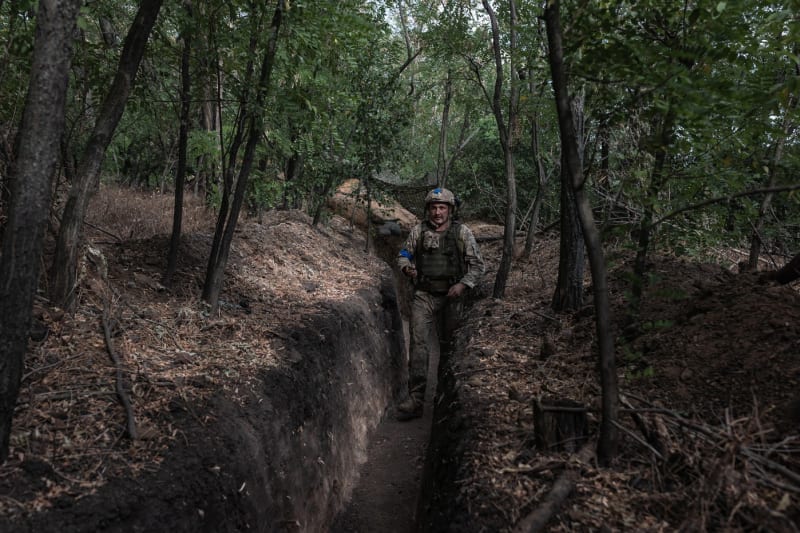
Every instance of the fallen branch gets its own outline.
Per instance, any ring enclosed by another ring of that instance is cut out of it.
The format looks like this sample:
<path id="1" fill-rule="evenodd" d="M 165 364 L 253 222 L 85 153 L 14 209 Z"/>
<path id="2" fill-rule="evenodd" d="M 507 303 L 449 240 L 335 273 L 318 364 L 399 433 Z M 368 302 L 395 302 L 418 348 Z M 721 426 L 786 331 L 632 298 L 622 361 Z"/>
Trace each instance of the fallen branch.
<path id="1" fill-rule="evenodd" d="M 453 376 L 457 378 L 459 377 L 463 377 L 483 372 L 504 370 L 509 369 L 519 369 L 519 363 L 513 363 L 515 364 L 481 366 L 481 367 L 469 369 L 458 372 L 453 373 Z"/>
<path id="2" fill-rule="evenodd" d="M 781 488 L 800 494 L 800 474 L 793 470 L 769 458 L 763 453 L 759 453 L 758 448 L 743 443 L 741 437 L 737 437 L 739 442 L 736 448 L 738 455 L 747 460 L 782 476 L 797 485 L 793 485 L 789 483 L 782 483 L 768 478 L 765 472 L 755 478 L 759 481 L 775 485 L 777 482 Z M 712 446 L 720 447 L 721 443 L 731 440 L 732 436 L 719 429 L 713 428 L 701 422 L 691 421 L 674 411 L 664 408 L 652 408 L 648 410 L 663 416 L 665 421 L 670 422 L 685 429 L 690 430 L 701 437 Z M 646 400 L 627 394 L 646 404 L 650 404 Z M 789 442 L 794 439 L 784 439 L 779 445 Z M 727 429 L 730 429 L 730 422 Z"/>
<path id="3" fill-rule="evenodd" d="M 87 354 L 81 352 L 77 354 L 61 359 L 53 363 L 39 367 L 33 369 L 22 376 L 21 382 L 25 382 L 33 375 L 37 373 L 44 372 L 48 370 L 63 364 L 69 361 L 78 358 L 83 357 Z"/>
<path id="4" fill-rule="evenodd" d="M 557 318 L 542 312 L 533 309 L 529 310 L 534 314 L 535 314 L 541 317 L 558 323 L 561 321 Z"/>
<path id="5" fill-rule="evenodd" d="M 580 474 L 579 468 L 567 468 L 554 483 L 550 492 L 540 505 L 516 524 L 513 530 L 514 533 L 525 533 L 542 531 L 574 489 Z M 578 464 L 588 463 L 595 456 L 594 442 L 590 441 L 581 448 L 573 457 Z"/>
<path id="6" fill-rule="evenodd" d="M 115 239 L 116 242 L 113 244 L 119 244 L 123 241 L 120 237 L 96 225 L 90 223 L 84 220 L 84 224 L 102 233 Z"/>
<path id="7" fill-rule="evenodd" d="M 119 357 L 114 348 L 111 336 L 111 329 L 109 321 L 107 305 L 103 313 L 102 322 L 107 350 L 116 370 L 115 389 L 118 397 L 126 413 L 127 422 L 126 427 L 129 438 L 132 440 L 137 440 L 137 431 L 132 403 L 128 394 L 125 390 L 123 385 L 124 379 L 122 365 Z"/>
<path id="8" fill-rule="evenodd" d="M 741 447 L 741 453 L 748 458 L 759 463 L 768 469 L 781 474 L 785 477 L 788 478 L 796 483 L 800 484 L 800 474 L 793 471 L 778 463 L 767 458 L 760 454 L 753 451 L 746 446 Z M 797 493 L 800 492 L 800 488 L 796 487 L 793 487 L 793 491 Z"/>
<path id="9" fill-rule="evenodd" d="M 557 461 L 539 465 L 531 466 L 505 467 L 497 470 L 497 474 L 505 474 L 509 473 L 514 474 L 535 474 L 549 471 L 562 470 L 566 465 L 566 463 L 562 461 Z"/>
<path id="10" fill-rule="evenodd" d="M 643 417 L 637 412 L 624 395 L 620 395 L 620 403 L 626 408 L 630 409 L 629 413 L 634 423 L 646 440 L 645 445 L 655 452 L 657 457 L 663 460 L 663 455 L 665 448 L 657 431 L 651 429 L 645 421 Z"/>
<path id="11" fill-rule="evenodd" d="M 660 452 L 653 446 L 641 437 L 621 424 L 616 421 L 611 421 L 615 426 L 623 432 L 627 434 L 636 441 L 652 452 L 658 459 L 663 460 L 664 458 L 661 452 Z"/>

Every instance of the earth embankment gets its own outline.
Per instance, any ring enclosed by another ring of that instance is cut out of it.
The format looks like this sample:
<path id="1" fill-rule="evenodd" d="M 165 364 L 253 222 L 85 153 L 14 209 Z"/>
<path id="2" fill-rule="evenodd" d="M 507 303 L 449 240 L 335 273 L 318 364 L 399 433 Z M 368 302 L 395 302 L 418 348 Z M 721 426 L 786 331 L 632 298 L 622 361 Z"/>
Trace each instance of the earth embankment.
<path id="1" fill-rule="evenodd" d="M 209 315 L 194 296 L 209 236 L 191 236 L 184 242 L 176 285 L 168 291 L 154 282 L 164 265 L 165 237 L 101 248 L 107 268 L 91 270 L 83 282 L 80 307 L 73 316 L 60 316 L 51 308 L 40 313 L 51 334 L 41 343 L 31 347 L 10 458 L 0 473 L 0 531 L 26 532 L 167 531 L 325 531 L 350 494 L 371 433 L 399 391 L 403 365 L 403 334 L 392 272 L 383 262 L 359 251 L 358 236 L 339 220 L 319 231 L 298 213 L 276 213 L 264 222 L 244 225 L 236 242 L 219 311 Z M 139 428 L 139 438 L 132 442 L 124 435 L 124 415 L 113 393 L 115 372 L 105 351 L 97 310 L 106 294 L 116 295 L 110 303 L 116 328 L 111 339 L 125 361 L 123 370 Z"/>

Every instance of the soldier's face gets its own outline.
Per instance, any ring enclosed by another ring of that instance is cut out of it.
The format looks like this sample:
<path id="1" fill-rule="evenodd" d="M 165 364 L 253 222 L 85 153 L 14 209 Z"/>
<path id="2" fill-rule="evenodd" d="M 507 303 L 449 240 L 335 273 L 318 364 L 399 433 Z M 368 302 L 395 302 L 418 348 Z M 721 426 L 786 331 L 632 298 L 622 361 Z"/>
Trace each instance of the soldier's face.
<path id="1" fill-rule="evenodd" d="M 445 223 L 448 219 L 450 206 L 444 203 L 430 203 L 428 207 L 428 211 L 429 219 L 435 226 L 440 226 Z"/>

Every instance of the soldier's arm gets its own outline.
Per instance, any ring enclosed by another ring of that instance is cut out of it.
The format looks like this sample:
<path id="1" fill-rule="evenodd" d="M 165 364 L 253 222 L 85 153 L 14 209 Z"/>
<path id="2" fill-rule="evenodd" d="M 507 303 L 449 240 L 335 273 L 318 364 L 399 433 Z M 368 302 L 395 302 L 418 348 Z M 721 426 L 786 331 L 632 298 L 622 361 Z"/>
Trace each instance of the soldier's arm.
<path id="1" fill-rule="evenodd" d="M 417 243 L 420 233 L 420 228 L 418 225 L 413 227 L 398 254 L 397 259 L 397 266 L 402 270 L 406 267 L 414 267 L 414 254 L 417 247 Z"/>
<path id="2" fill-rule="evenodd" d="M 464 245 L 464 256 L 466 268 L 466 273 L 460 281 L 468 287 L 473 288 L 479 283 L 485 272 L 485 264 L 476 240 L 471 230 L 467 226 L 462 225 L 461 235 Z"/>

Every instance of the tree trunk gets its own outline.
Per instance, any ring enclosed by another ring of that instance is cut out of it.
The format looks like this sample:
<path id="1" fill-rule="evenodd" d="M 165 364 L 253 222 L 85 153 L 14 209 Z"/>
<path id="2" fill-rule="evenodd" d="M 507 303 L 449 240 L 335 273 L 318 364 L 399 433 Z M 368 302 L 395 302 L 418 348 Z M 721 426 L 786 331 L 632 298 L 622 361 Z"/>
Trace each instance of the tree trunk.
<path id="1" fill-rule="evenodd" d="M 163 277 L 163 285 L 170 287 L 175 272 L 181 238 L 184 193 L 186 174 L 188 137 L 190 114 L 191 82 L 190 63 L 192 39 L 188 29 L 184 29 L 183 41 L 184 45 L 181 58 L 181 84 L 180 97 L 181 103 L 178 148 L 178 158 L 175 181 L 173 223 L 166 271 Z M 193 18 L 190 4 L 186 2 L 185 7 L 189 21 Z"/>
<path id="2" fill-rule="evenodd" d="M 772 201 L 773 193 L 766 193 L 760 206 L 758 216 L 751 235 L 751 243 L 747 265 L 748 269 L 755 271 L 758 269 L 758 263 L 762 245 L 762 234 L 765 223 Z M 776 185 L 777 177 L 777 167 L 781 160 L 784 147 L 791 128 L 791 123 L 790 118 L 794 110 L 797 106 L 798 98 L 791 96 L 783 121 L 782 135 L 777 141 L 770 161 L 767 188 L 771 188 Z M 800 65 L 796 65 L 796 75 L 800 75 Z"/>
<path id="3" fill-rule="evenodd" d="M 560 225 L 560 238 L 559 263 L 557 283 L 552 302 L 553 311 L 575 311 L 583 305 L 583 285 L 585 258 L 585 248 L 584 237 L 578 213 L 575 192 L 572 185 L 572 179 L 568 172 L 565 154 L 561 157 Z"/>
<path id="4" fill-rule="evenodd" d="M 617 427 L 619 396 L 616 369 L 614 346 L 610 322 L 610 309 L 605 262 L 600 235 L 594 220 L 590 202 L 586 194 L 578 139 L 575 132 L 575 123 L 569 101 L 566 71 L 564 67 L 561 28 L 558 0 L 551 0 L 545 11 L 545 17 L 549 47 L 550 62 L 559 121 L 559 126 L 565 172 L 570 176 L 575 192 L 581 224 L 586 240 L 592 274 L 594 302 L 599 353 L 600 378 L 602 393 L 602 416 L 598 446 L 598 457 L 602 464 L 609 464 L 617 454 L 619 442 Z"/>
<path id="5" fill-rule="evenodd" d="M 792 258 L 789 262 L 777 271 L 767 273 L 766 276 L 769 279 L 773 279 L 781 284 L 787 284 L 794 281 L 800 277 L 800 253 Z"/>
<path id="6" fill-rule="evenodd" d="M 544 186 L 545 184 L 540 183 L 530 210 L 531 214 L 528 220 L 528 229 L 526 236 L 525 244 L 522 255 L 523 258 L 529 258 L 532 252 L 535 241 L 535 236 L 539 223 L 541 208 L 544 198 L 545 191 Z"/>
<path id="7" fill-rule="evenodd" d="M 13 411 L 17 399 L 31 322 L 31 311 L 38 284 L 43 240 L 50 207 L 51 181 L 58 160 L 59 144 L 65 126 L 65 104 L 72 53 L 72 39 L 81 2 L 76 0 L 40 0 L 36 20 L 36 31 L 29 87 L 17 141 L 17 158 L 10 172 L 12 195 L 0 259 L 0 461 L 7 459 Z"/>
<path id="8" fill-rule="evenodd" d="M 532 155 L 536 165 L 538 187 L 531 211 L 525 245 L 522 257 L 529 258 L 532 251 L 542 203 L 545 195 L 547 184 L 549 180 L 545 169 L 541 152 L 539 134 L 539 124 L 538 117 L 534 115 L 531 125 L 531 145 Z"/>
<path id="9" fill-rule="evenodd" d="M 251 32 L 248 50 L 248 60 L 245 70 L 243 89 L 238 104 L 239 111 L 236 116 L 230 148 L 227 155 L 227 162 L 225 156 L 222 114 L 219 115 L 219 136 L 222 194 L 214 235 L 208 260 L 202 298 L 210 303 L 218 298 L 218 289 L 213 288 L 214 284 L 221 283 L 222 273 L 214 273 L 218 266 L 225 227 L 231 205 L 231 195 L 233 194 L 234 176 L 240 149 L 244 140 L 246 121 L 244 110 L 248 108 L 250 100 L 250 89 L 253 84 L 253 79 L 255 66 L 254 61 L 258 45 L 258 36 L 260 32 L 260 21 L 253 16 L 253 27 Z M 222 103 L 221 86 L 221 63 L 217 61 L 217 105 L 221 108 Z M 213 296 L 213 291 L 217 289 L 217 295 Z"/>
<path id="10" fill-rule="evenodd" d="M 504 164 L 507 188 L 503 251 L 493 289 L 493 298 L 503 298 L 514 257 L 516 230 L 516 213 L 517 203 L 513 137 L 518 119 L 519 84 L 513 82 L 517 72 L 514 60 L 517 41 L 517 14 L 514 0 L 509 0 L 510 15 L 509 30 L 509 63 L 508 68 L 512 78 L 509 90 L 508 124 L 504 119 L 502 109 L 502 94 L 504 71 L 502 58 L 503 54 L 500 42 L 500 32 L 496 14 L 487 0 L 482 0 L 483 5 L 490 18 L 492 33 L 492 45 L 495 63 L 495 81 L 492 102 L 492 107 L 499 134 L 501 146 L 504 156 Z"/>
<path id="11" fill-rule="evenodd" d="M 285 182 L 283 194 L 283 210 L 300 208 L 300 204 L 298 192 L 301 187 L 299 182 L 302 178 L 304 166 L 304 158 L 302 154 L 294 150 L 286 162 L 284 169 Z M 292 136 L 292 142 L 295 143 L 301 135 L 298 133 Z"/>
<path id="12" fill-rule="evenodd" d="M 448 68 L 445 84 L 445 95 L 442 114 L 442 122 L 440 128 L 439 147 L 437 161 L 437 187 L 445 187 L 449 171 L 447 153 L 447 136 L 449 125 L 449 116 L 450 108 L 453 96 L 452 77 L 452 71 Z"/>
<path id="13" fill-rule="evenodd" d="M 164 0 L 142 0 L 141 4 L 124 43 L 117 71 L 85 149 L 77 170 L 77 181 L 72 184 L 64 210 L 50 273 L 51 299 L 55 304 L 71 308 L 77 274 L 78 255 L 83 233 L 83 223 L 91 195 L 95 192 L 99 184 L 101 166 L 107 148 L 124 110 L 151 31 Z"/>
<path id="14" fill-rule="evenodd" d="M 372 195 L 371 182 L 368 174 L 365 172 L 366 176 L 364 180 L 366 193 L 366 234 L 365 251 L 368 255 L 372 249 L 372 214 L 371 209 Z"/>
<path id="15" fill-rule="evenodd" d="M 202 297 L 211 307 L 212 313 L 216 311 L 230 248 L 247 187 L 249 176 L 255 156 L 255 149 L 262 136 L 264 129 L 264 102 L 274 64 L 278 35 L 283 13 L 283 0 L 278 0 L 270 27 L 270 35 L 263 59 L 256 91 L 255 105 L 242 107 L 246 110 L 248 135 L 246 146 L 236 184 L 236 188 L 229 212 L 224 218 L 221 212 L 218 221 Z M 231 164 L 235 161 L 232 153 Z"/>
<path id="16" fill-rule="evenodd" d="M 658 195 L 666 180 L 666 169 L 667 149 L 671 142 L 672 132 L 673 114 L 671 110 L 666 113 L 660 128 L 659 143 L 656 147 L 653 170 L 647 193 L 646 203 L 641 221 L 640 220 L 637 252 L 634 263 L 634 269 L 631 292 L 631 297 L 628 308 L 626 322 L 630 324 L 634 323 L 638 318 L 644 286 L 644 278 L 647 269 L 646 265 L 654 224 L 655 205 L 658 200 Z"/>
<path id="17" fill-rule="evenodd" d="M 497 274 L 493 288 L 493 298 L 503 298 L 515 253 L 516 219 L 516 208 L 517 207 L 515 169 L 514 158 L 511 149 L 505 151 L 504 160 L 506 172 L 507 190 L 507 200 L 506 204 L 503 251 Z"/>

